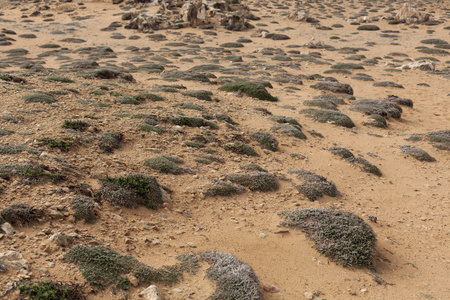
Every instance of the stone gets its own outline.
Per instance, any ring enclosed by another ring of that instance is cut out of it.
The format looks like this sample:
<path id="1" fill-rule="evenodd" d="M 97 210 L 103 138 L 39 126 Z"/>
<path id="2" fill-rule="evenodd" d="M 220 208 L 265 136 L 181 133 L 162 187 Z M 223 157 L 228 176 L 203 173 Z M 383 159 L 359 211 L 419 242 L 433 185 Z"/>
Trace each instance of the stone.
<path id="1" fill-rule="evenodd" d="M 143 299 L 150 300 L 161 300 L 163 299 L 159 290 L 156 285 L 151 285 L 139 293 L 139 296 L 143 297 Z"/>
<path id="2" fill-rule="evenodd" d="M 314 294 L 311 292 L 304 292 L 304 297 L 307 299 L 312 299 L 314 298 Z"/>
<path id="3" fill-rule="evenodd" d="M 11 235 L 15 234 L 15 231 L 11 224 L 7 222 L 6 222 L 1 225 L 1 228 L 6 235 Z"/>
<path id="4" fill-rule="evenodd" d="M 262 287 L 265 292 L 272 293 L 277 293 L 281 291 L 278 287 L 270 283 L 267 283 L 262 286 Z"/>
<path id="5" fill-rule="evenodd" d="M 129 275 L 128 278 L 132 286 L 137 287 L 139 284 L 139 280 L 134 276 L 133 275 Z"/>
<path id="6" fill-rule="evenodd" d="M 10 267 L 16 270 L 20 270 L 25 269 L 26 271 L 29 267 L 29 265 L 28 261 L 23 258 L 22 254 L 16 251 L 8 251 L 4 253 L 0 253 L 0 260 L 4 266 L 9 267 Z"/>

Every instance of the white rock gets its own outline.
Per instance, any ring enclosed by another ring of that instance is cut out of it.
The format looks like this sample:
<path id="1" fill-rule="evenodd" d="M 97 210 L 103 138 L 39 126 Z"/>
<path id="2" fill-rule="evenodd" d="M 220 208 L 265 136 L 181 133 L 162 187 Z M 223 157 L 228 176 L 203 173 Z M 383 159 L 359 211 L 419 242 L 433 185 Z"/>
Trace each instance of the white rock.
<path id="1" fill-rule="evenodd" d="M 151 300 L 162 300 L 162 297 L 160 292 L 158 288 L 154 285 L 150 285 L 149 287 L 139 293 L 139 296 L 143 297 L 144 299 Z"/>
<path id="2" fill-rule="evenodd" d="M 313 299 L 314 295 L 313 293 L 309 292 L 305 292 L 304 294 L 305 298 L 309 299 Z"/>
<path id="3" fill-rule="evenodd" d="M 7 222 L 6 222 L 1 225 L 1 229 L 7 234 L 5 235 L 11 235 L 15 233 L 15 231 L 11 224 Z"/>

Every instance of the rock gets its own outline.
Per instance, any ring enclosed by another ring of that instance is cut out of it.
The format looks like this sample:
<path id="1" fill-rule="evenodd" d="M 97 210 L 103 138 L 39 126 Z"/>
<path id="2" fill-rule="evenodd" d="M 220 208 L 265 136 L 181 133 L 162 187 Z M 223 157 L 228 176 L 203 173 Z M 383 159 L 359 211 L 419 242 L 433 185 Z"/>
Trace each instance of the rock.
<path id="1" fill-rule="evenodd" d="M 25 269 L 26 271 L 29 267 L 29 265 L 28 261 L 23 258 L 22 254 L 16 251 L 8 251 L 4 253 L 0 253 L 0 260 L 4 266 L 9 267 L 10 267 L 16 270 L 20 270 Z"/>
<path id="2" fill-rule="evenodd" d="M 11 235 L 15 234 L 15 231 L 11 224 L 7 222 L 6 222 L 1 225 L 1 229 L 7 234 L 5 235 Z"/>
<path id="3" fill-rule="evenodd" d="M 309 299 L 313 299 L 314 297 L 314 293 L 310 292 L 305 292 L 304 294 L 305 298 Z"/>
<path id="4" fill-rule="evenodd" d="M 265 292 L 272 293 L 277 293 L 281 291 L 279 288 L 274 285 L 270 283 L 267 283 L 262 286 L 262 287 Z"/>
<path id="5" fill-rule="evenodd" d="M 133 275 L 129 275 L 128 278 L 132 286 L 137 287 L 139 284 L 139 280 L 134 276 Z"/>
<path id="6" fill-rule="evenodd" d="M 62 232 L 59 232 L 54 234 L 50 237 L 50 241 L 51 240 L 59 246 L 63 247 L 67 247 L 71 245 L 73 242 L 73 238 L 67 235 Z"/>
<path id="7" fill-rule="evenodd" d="M 189 247 L 194 248 L 198 247 L 192 242 L 189 242 L 187 243 Z"/>
<path id="8" fill-rule="evenodd" d="M 139 296 L 143 297 L 144 299 L 151 300 L 162 300 L 162 297 L 160 292 L 156 285 L 150 285 L 149 287 L 139 293 Z"/>

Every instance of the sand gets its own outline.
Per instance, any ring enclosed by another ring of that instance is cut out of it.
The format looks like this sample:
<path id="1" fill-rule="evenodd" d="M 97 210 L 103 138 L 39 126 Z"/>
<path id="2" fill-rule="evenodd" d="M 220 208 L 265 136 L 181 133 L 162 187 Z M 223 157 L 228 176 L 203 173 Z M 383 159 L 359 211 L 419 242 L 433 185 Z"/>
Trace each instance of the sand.
<path id="1" fill-rule="evenodd" d="M 11 74 L 26 79 L 27 84 L 1 80 L 0 116 L 13 116 L 17 122 L 0 117 L 0 128 L 13 131 L 0 137 L 0 145 L 24 145 L 38 149 L 35 153 L 0 154 L 0 164 L 35 162 L 52 167 L 65 174 L 68 180 L 57 183 L 46 181 L 28 185 L 15 176 L 1 180 L 0 209 L 20 201 L 34 207 L 54 210 L 52 216 L 26 226 L 15 226 L 16 235 L 0 234 L 0 252 L 19 251 L 31 265 L 25 275 L 10 268 L 0 275 L 0 294 L 22 277 L 36 281 L 49 280 L 81 284 L 89 299 L 125 299 L 121 292 L 89 286 L 75 265 L 64 262 L 62 258 L 71 246 L 104 244 L 123 254 L 131 255 L 150 266 L 159 267 L 176 263 L 176 256 L 184 253 L 211 250 L 231 253 L 254 268 L 261 284 L 273 284 L 281 290 L 277 293 L 264 292 L 264 299 L 305 299 L 305 293 L 315 293 L 315 299 L 447 299 L 449 294 L 449 198 L 450 159 L 448 151 L 436 148 L 426 137 L 426 132 L 450 129 L 449 55 L 422 54 L 417 47 L 435 48 L 420 41 L 433 38 L 449 41 L 449 12 L 444 1 L 412 2 L 415 7 L 422 8 L 440 22 L 436 25 L 390 24 L 380 16 L 391 16 L 403 4 L 382 1 L 362 3 L 355 1 L 318 1 L 300 6 L 330 30 L 320 30 L 313 23 L 295 21 L 287 18 L 295 2 L 285 1 L 286 9 L 275 2 L 245 2 L 261 20 L 249 22 L 256 28 L 243 31 L 228 31 L 215 22 L 213 29 L 188 28 L 155 30 L 166 37 L 161 41 L 150 40 L 148 34 L 117 26 L 115 31 L 100 31 L 114 22 L 123 25 L 121 5 L 102 2 L 66 3 L 48 2 L 49 9 L 36 16 L 29 15 L 44 3 L 1 1 L 1 28 L 15 31 L 4 35 L 14 39 L 10 45 L 1 46 L 1 74 Z M 357 214 L 372 227 L 377 237 L 374 258 L 376 272 L 365 268 L 346 268 L 321 255 L 301 230 L 291 228 L 280 233 L 280 211 L 311 207 L 339 209 Z M 171 200 L 158 210 L 118 208 L 103 200 L 96 209 L 99 218 L 93 225 L 74 220 L 69 204 L 76 192 L 72 187 L 81 183 L 88 183 L 94 192 L 102 186 L 98 178 L 123 175 L 143 173 L 155 176 L 159 183 L 172 189 Z M 300 112 L 308 107 L 303 101 L 328 92 L 311 88 L 321 79 L 313 74 L 330 76 L 353 87 L 353 97 L 347 95 L 338 109 L 352 119 L 356 127 L 346 128 L 330 123 L 321 123 Z M 249 191 L 228 197 L 204 195 L 205 185 L 225 174 L 242 171 L 241 165 L 255 163 L 279 177 L 280 189 L 270 192 Z M 354 99 L 383 99 L 390 95 L 412 99 L 413 107 L 402 106 L 401 118 L 387 118 L 387 129 L 370 126 L 371 117 L 352 109 Z M 87 79 L 81 76 L 88 70 L 74 70 L 63 66 L 97 53 L 97 48 L 80 54 L 79 47 L 110 47 L 116 55 L 95 59 L 100 66 L 118 66 L 133 75 L 135 83 L 113 79 Z M 205 264 L 197 275 L 184 275 L 184 281 L 172 286 L 157 284 L 165 299 L 207 299 L 216 286 L 204 276 Z M 145 63 L 158 63 L 168 70 L 188 70 L 196 65 L 217 64 L 234 72 L 208 71 L 216 76 L 211 83 L 183 80 L 169 82 L 160 75 L 135 68 Z M 337 197 L 325 196 L 311 202 L 294 187 L 299 182 L 289 169 L 306 169 L 326 177 L 335 183 L 341 195 Z M 219 90 L 227 76 L 266 80 L 274 87 L 266 89 L 279 101 L 270 102 Z M 219 129 L 176 127 L 167 120 L 176 115 L 197 116 L 227 114 L 239 124 L 230 126 L 212 117 Z M 184 159 L 182 166 L 194 171 L 178 175 L 161 173 L 144 166 L 144 160 L 161 155 L 174 155 Z M 298 139 L 270 130 L 276 123 L 256 108 L 265 108 L 274 116 L 292 117 L 300 123 L 308 139 Z M 362 172 L 358 167 L 326 150 L 334 146 L 347 147 L 355 156 L 364 158 L 379 168 L 383 176 Z M 160 84 L 181 84 L 188 90 L 210 90 L 214 101 L 199 100 L 182 94 L 153 90 Z M 124 137 L 119 148 L 108 154 L 99 148 L 97 138 L 106 131 L 119 131 Z M 279 151 L 263 150 L 248 134 L 260 130 L 271 132 L 279 141 Z M 117 94 L 134 95 L 149 91 L 164 97 L 166 101 L 146 101 L 137 105 L 119 104 Z M 235 140 L 238 134 L 259 153 L 257 157 L 235 154 L 224 149 L 223 145 Z M 25 102 L 22 97 L 39 91 L 47 92 L 76 88 L 64 95 L 55 94 L 56 102 L 51 104 Z M 375 31 L 361 31 L 349 20 L 363 10 L 380 19 L 369 23 L 380 27 Z M 137 114 L 154 114 L 166 131 L 161 134 L 139 130 L 144 120 L 131 117 Z M 68 152 L 45 146 L 37 139 L 73 137 L 76 145 Z M 435 59 L 436 72 L 417 69 L 395 69 L 420 57 Z M 48 239 L 51 234 L 61 231 L 79 235 L 70 247 L 57 247 Z M 420 161 L 402 152 L 400 145 L 415 145 L 435 158 L 434 162 Z M 202 148 L 187 147 L 184 142 L 208 132 L 218 139 Z M 64 119 L 87 121 L 91 126 L 85 133 L 61 129 Z M 338 63 L 357 63 L 365 69 L 350 70 L 351 74 L 323 73 Z M 225 161 L 205 164 L 194 161 L 205 149 Z M 261 36 L 260 30 L 288 35 L 291 39 L 275 41 Z M 223 43 L 235 42 L 240 38 L 252 39 L 241 48 L 220 48 Z M 312 49 L 303 46 L 314 38 L 333 48 Z M 45 80 L 50 75 L 60 75 L 75 80 L 72 84 Z M 3 51 L 19 48 L 28 50 L 27 54 L 15 59 Z M 127 299 L 137 299 L 145 284 L 127 290 Z M 203 106 L 203 111 L 178 108 L 182 101 Z M 385 80 L 401 84 L 403 88 L 372 86 Z M 354 79 L 358 72 L 370 75 L 371 81 Z M 16 299 L 19 293 L 10 290 L 3 296 L 7 299 Z M 241 56 L 243 63 L 230 62 L 228 55 Z M 47 49 L 38 47 L 45 44 L 59 44 L 61 48 Z M 44 70 L 35 73 L 29 66 L 42 64 Z M 66 38 L 83 39 L 82 43 L 61 42 Z M 63 51 L 49 56 L 39 54 L 54 49 Z M 111 35 L 120 33 L 127 38 L 112 40 Z M 154 61 L 155 56 L 164 57 L 168 62 Z M 19 37 L 32 32 L 37 38 Z M 406 140 L 410 136 L 420 136 L 418 141 Z M 281 55 L 289 61 L 273 60 Z M 375 65 L 366 61 L 377 57 Z M 360 60 L 347 59 L 360 54 Z M 314 136 L 311 131 L 319 132 L 323 137 Z M 28 69 L 20 64 L 30 61 Z M 376 216 L 375 223 L 366 216 Z M 56 29 L 66 34 L 53 34 Z M 169 43 L 184 43 L 172 47 Z"/>

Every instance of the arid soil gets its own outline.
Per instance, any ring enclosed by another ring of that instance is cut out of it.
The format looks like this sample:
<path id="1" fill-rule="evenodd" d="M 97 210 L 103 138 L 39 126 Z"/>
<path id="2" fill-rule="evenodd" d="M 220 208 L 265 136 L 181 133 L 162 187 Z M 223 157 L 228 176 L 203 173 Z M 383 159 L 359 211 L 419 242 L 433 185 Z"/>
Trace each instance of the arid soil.
<path id="1" fill-rule="evenodd" d="M 450 101 L 450 48 L 449 1 L 412 1 L 412 6 L 432 15 L 434 22 L 414 24 L 390 22 L 403 3 L 399 1 L 304 1 L 300 6 L 293 1 L 245 1 L 252 13 L 261 19 L 247 21 L 255 27 L 240 31 L 228 31 L 213 18 L 211 27 L 168 28 L 146 33 L 124 28 L 123 13 L 143 10 L 157 12 L 156 6 L 132 3 L 7 1 L 1 0 L 0 94 L 0 169 L 9 164 L 35 164 L 48 167 L 47 172 L 63 174 L 63 181 L 40 178 L 31 182 L 15 174 L 0 176 L 0 210 L 14 203 L 25 203 L 46 213 L 39 220 L 14 226 L 15 233 L 0 232 L 0 252 L 17 251 L 29 262 L 29 268 L 17 270 L 11 267 L 0 273 L 0 294 L 6 299 L 17 299 L 20 293 L 12 287 L 23 278 L 37 282 L 45 280 L 80 284 L 88 299 L 137 299 L 146 285 L 133 286 L 125 292 L 110 287 L 103 289 L 88 284 L 77 266 L 64 260 L 65 253 L 78 245 L 105 245 L 155 268 L 177 263 L 177 256 L 184 253 L 211 250 L 231 253 L 253 268 L 262 286 L 272 284 L 280 290 L 275 293 L 264 291 L 264 299 L 442 299 L 450 296 L 449 218 L 450 190 Z M 303 208 L 333 208 L 355 213 L 371 226 L 377 238 L 374 254 L 375 269 L 344 267 L 319 253 L 302 230 L 280 227 L 280 211 Z M 84 194 L 93 198 L 102 185 L 100 179 L 138 173 L 151 175 L 170 192 L 170 199 L 156 210 L 115 206 L 104 200 L 96 204 L 97 221 L 89 223 L 74 219 L 71 201 L 84 188 Z M 241 166 L 255 163 L 278 179 L 280 187 L 275 191 L 250 191 L 228 196 L 208 196 L 206 186 L 227 174 L 244 171 Z M 215 290 L 215 283 L 205 278 L 206 263 L 196 275 L 184 274 L 182 282 L 170 286 L 156 283 L 165 299 L 207 299 Z M 373 118 L 352 103 L 361 99 L 384 99 L 391 95 L 411 99 L 414 105 L 401 105 L 401 117 L 381 112 L 388 123 L 385 127 L 372 126 Z M 355 125 L 346 127 L 309 117 L 303 110 L 320 108 L 304 102 L 323 94 L 337 95 L 345 104 L 334 106 L 352 120 Z M 321 175 L 334 182 L 340 195 L 336 197 L 324 196 L 311 201 L 294 187 L 302 182 L 288 170 L 305 169 Z M 278 101 L 264 101 L 249 96 L 241 91 L 231 92 L 218 89 L 237 78 L 260 81 Z M 144 164 L 145 160 L 169 154 L 183 159 L 184 173 L 175 175 L 152 169 Z M 335 146 L 344 147 L 379 168 L 381 176 L 365 172 L 357 165 L 327 150 Z M 306 139 L 287 135 L 275 129 L 274 116 L 290 117 L 298 121 Z M 180 115 L 207 118 L 219 128 L 177 126 L 171 118 Z M 279 143 L 277 152 L 263 149 L 250 133 L 263 130 L 273 135 Z M 331 80 L 350 85 L 354 93 L 343 94 L 312 88 L 314 84 Z M 101 145 L 101 135 L 109 131 L 123 134 L 120 146 L 105 150 Z M 165 76 L 173 70 L 187 71 L 191 69 L 210 77 L 202 81 Z M 237 141 L 250 145 L 260 156 L 250 156 L 234 153 L 224 146 Z M 426 151 L 435 161 L 419 160 L 403 151 L 402 145 L 411 145 Z M 71 245 L 59 246 L 48 238 L 59 231 L 72 236 Z M 26 96 L 36 93 L 52 94 L 56 101 L 50 103 L 26 101 Z M 104 79 L 88 75 L 99 67 L 117 71 L 117 77 Z M 297 21 L 287 17 L 299 7 L 318 22 Z M 70 149 L 51 148 L 42 141 L 46 138 L 71 141 Z M 84 131 L 61 128 L 66 120 L 80 120 L 89 124 Z M 125 101 L 141 93 L 152 93 L 163 97 L 162 101 Z M 211 100 L 201 100 L 185 94 L 197 90 L 212 91 Z M 445 130 L 447 141 L 436 142 L 426 133 Z M 417 60 L 429 64 L 421 69 L 400 67 Z M 287 35 L 290 39 L 276 40 L 267 37 L 267 32 Z M 76 68 L 75 64 L 87 60 L 99 65 Z M 357 30 L 360 25 L 377 25 L 379 30 Z M 183 85 L 171 92 L 160 85 Z M 402 86 L 375 86 L 382 82 L 392 82 Z M 226 47 L 225 43 L 237 43 L 237 47 Z M 317 47 L 308 46 L 313 37 Z M 354 65 L 339 68 L 341 62 Z M 23 151 L 9 151 L 22 145 Z"/>

